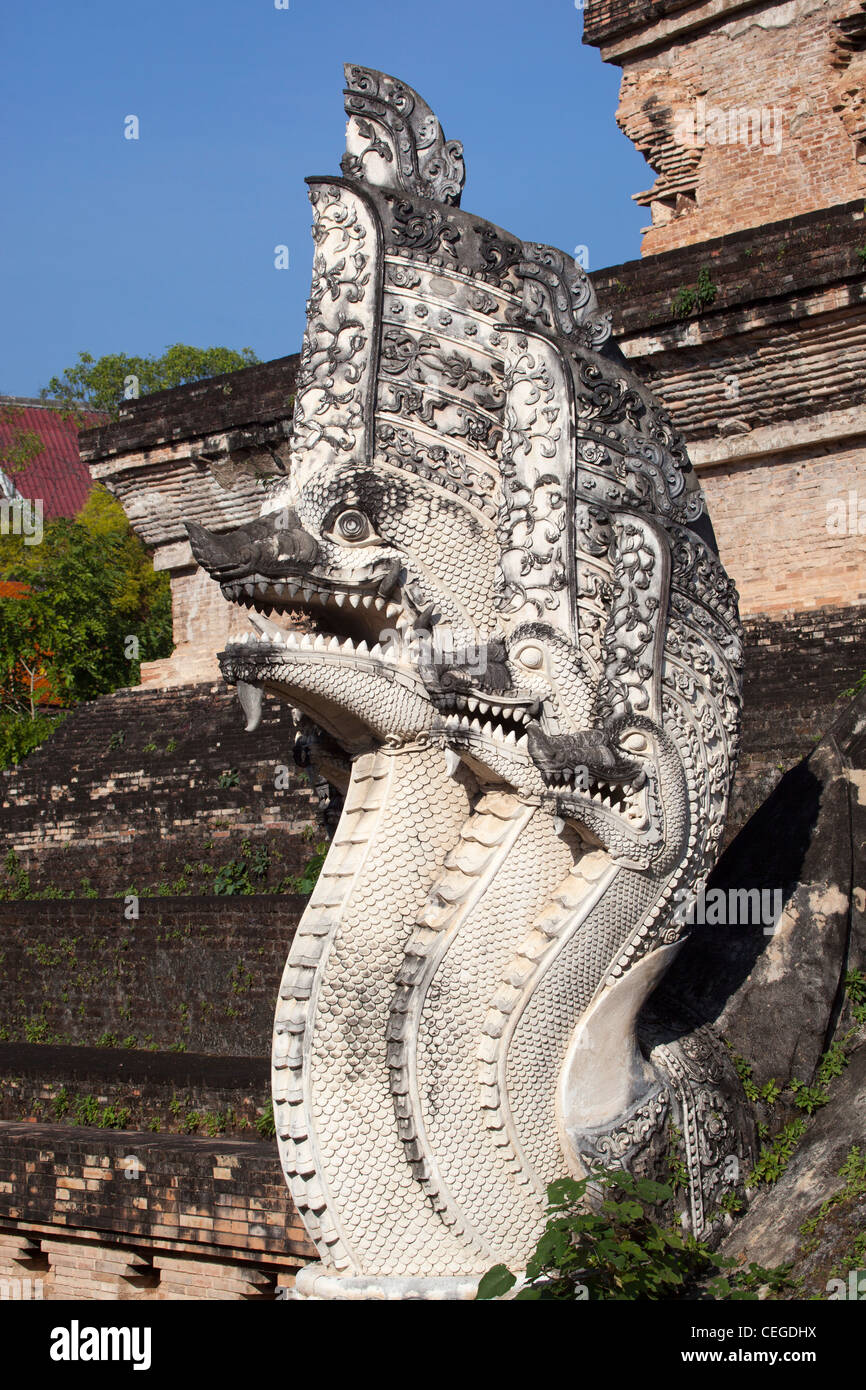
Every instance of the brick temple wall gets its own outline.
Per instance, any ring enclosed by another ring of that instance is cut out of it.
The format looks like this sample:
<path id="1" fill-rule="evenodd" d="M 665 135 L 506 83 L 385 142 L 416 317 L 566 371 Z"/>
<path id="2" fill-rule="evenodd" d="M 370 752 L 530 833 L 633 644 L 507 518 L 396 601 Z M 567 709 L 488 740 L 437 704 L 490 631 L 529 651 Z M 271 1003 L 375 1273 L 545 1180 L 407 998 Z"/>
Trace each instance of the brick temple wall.
<path id="1" fill-rule="evenodd" d="M 13 850 L 29 873 L 31 889 L 41 891 L 51 886 L 106 895 L 127 892 L 211 892 L 218 868 L 243 856 L 244 846 L 267 854 L 270 864 L 259 891 L 271 891 L 281 879 L 300 870 L 322 836 L 312 789 L 292 761 L 293 729 L 284 703 L 266 699 L 261 728 L 248 735 L 236 695 L 222 684 L 165 691 L 133 690 L 119 692 L 74 708 L 50 739 L 16 768 L 0 771 L 0 818 L 6 851 Z M 13 879 L 0 868 L 0 890 L 10 887 Z"/>
<path id="2" fill-rule="evenodd" d="M 285 1186 L 272 1144 L 135 1133 L 108 1134 L 100 1130 L 0 1123 L 0 1296 L 106 1300 L 270 1299 L 292 1284 L 295 1269 L 314 1255 Z"/>
<path id="3" fill-rule="evenodd" d="M 857 604 L 866 601 L 866 412 L 863 401 L 866 341 L 866 219 L 861 201 L 598 271 L 592 276 L 602 305 L 612 313 L 615 336 L 631 365 L 660 398 L 683 433 L 706 495 L 723 561 L 738 585 L 743 616 L 754 617 Z M 677 297 L 696 283 L 705 268 L 715 293 L 699 313 L 677 317 Z"/>
<path id="4" fill-rule="evenodd" d="M 126 920 L 122 898 L 0 902 L 0 1042 L 36 1042 L 93 1045 L 108 1037 L 115 1046 L 174 1048 L 221 1055 L 263 1057 L 269 1053 L 274 1006 L 282 970 L 305 898 L 290 895 L 140 899 L 138 919 Z"/>
<path id="5" fill-rule="evenodd" d="M 866 12 L 860 0 L 799 0 L 747 5 L 740 0 L 679 5 L 633 0 L 629 3 L 588 0 L 583 41 L 599 47 L 603 58 L 624 68 L 617 122 L 658 174 L 653 187 L 633 196 L 652 213 L 641 250 L 649 255 L 865 196 L 866 188 Z"/>

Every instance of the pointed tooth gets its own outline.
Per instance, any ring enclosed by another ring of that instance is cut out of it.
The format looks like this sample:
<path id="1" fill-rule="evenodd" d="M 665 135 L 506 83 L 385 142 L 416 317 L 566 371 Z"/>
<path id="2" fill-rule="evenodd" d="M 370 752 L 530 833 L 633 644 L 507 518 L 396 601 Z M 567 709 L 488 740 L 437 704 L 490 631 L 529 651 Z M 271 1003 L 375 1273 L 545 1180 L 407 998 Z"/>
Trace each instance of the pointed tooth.
<path id="1" fill-rule="evenodd" d="M 305 603 L 309 603 L 312 597 L 313 589 L 309 587 L 304 587 L 301 592 L 302 592 L 302 596 Z"/>
<path id="2" fill-rule="evenodd" d="M 458 753 L 450 749 L 445 749 L 444 752 L 447 772 L 449 776 L 453 777 L 459 769 L 461 761 Z"/>
<path id="3" fill-rule="evenodd" d="M 298 645 L 297 634 L 293 631 L 288 631 L 286 634 L 285 644 L 286 648 L 297 649 Z"/>
<path id="4" fill-rule="evenodd" d="M 491 712 L 491 707 L 488 703 L 483 701 L 479 701 L 478 706 L 479 712 L 483 714 L 487 714 Z"/>
<path id="5" fill-rule="evenodd" d="M 259 596 L 263 596 L 268 592 L 269 586 L 268 582 L 263 582 L 261 581 L 256 583 L 256 591 Z"/>
<path id="6" fill-rule="evenodd" d="M 327 650 L 330 652 L 338 652 L 340 649 L 340 640 L 334 635 L 327 644 Z"/>
<path id="7" fill-rule="evenodd" d="M 381 612 L 385 610 L 386 602 L 382 597 L 377 596 L 374 600 L 374 607 L 376 610 Z"/>
<path id="8" fill-rule="evenodd" d="M 352 607 L 356 609 L 359 605 L 360 601 L 360 595 L 356 593 L 350 593 L 349 596 L 349 601 Z"/>
<path id="9" fill-rule="evenodd" d="M 242 587 L 246 596 L 253 597 L 255 590 L 255 583 L 251 580 L 244 582 Z"/>
<path id="10" fill-rule="evenodd" d="M 482 731 L 482 727 L 480 722 L 477 718 L 470 720 L 470 728 L 476 732 L 480 734 Z"/>
<path id="11" fill-rule="evenodd" d="M 562 817 L 556 816 L 554 819 L 554 830 L 556 835 L 559 836 L 563 833 L 566 823 Z"/>
<path id="12" fill-rule="evenodd" d="M 477 699 L 470 696 L 467 700 L 467 704 L 470 711 L 474 712 L 478 711 L 479 703 Z"/>
<path id="13" fill-rule="evenodd" d="M 376 643 L 371 647 L 369 655 L 373 658 L 380 659 L 382 655 L 382 650 L 379 643 Z"/>
<path id="14" fill-rule="evenodd" d="M 317 634 L 314 641 L 313 646 L 314 650 L 319 651 L 327 651 L 327 642 L 325 638 L 322 634 Z"/>
<path id="15" fill-rule="evenodd" d="M 273 584 L 273 589 L 278 597 L 282 598 L 286 591 L 287 586 L 284 582 L 278 581 Z"/>
<path id="16" fill-rule="evenodd" d="M 354 646 L 351 639 L 347 638 L 342 645 L 340 649 L 343 652 L 349 654 L 354 651 Z"/>
<path id="17" fill-rule="evenodd" d="M 386 607 L 386 616 L 390 618 L 395 616 L 401 613 L 401 609 L 399 605 L 392 603 L 388 603 Z"/>
<path id="18" fill-rule="evenodd" d="M 505 735 L 504 740 L 505 744 L 512 746 L 516 746 L 517 738 L 514 730 L 509 730 Z"/>
<path id="19" fill-rule="evenodd" d="M 334 600 L 338 607 L 342 608 L 346 602 L 347 594 L 339 592 L 334 595 Z"/>
<path id="20" fill-rule="evenodd" d="M 355 649 L 358 656 L 369 656 L 369 649 L 366 642 L 362 640 Z"/>
<path id="21" fill-rule="evenodd" d="M 373 604 L 373 595 L 363 595 L 361 601 L 362 605 L 365 609 L 369 609 Z"/>
<path id="22" fill-rule="evenodd" d="M 494 729 L 492 723 L 488 721 L 484 723 L 482 731 L 485 736 L 490 739 L 494 739 Z"/>
<path id="23" fill-rule="evenodd" d="M 528 751 L 528 735 L 524 734 L 517 738 L 517 749 Z"/>

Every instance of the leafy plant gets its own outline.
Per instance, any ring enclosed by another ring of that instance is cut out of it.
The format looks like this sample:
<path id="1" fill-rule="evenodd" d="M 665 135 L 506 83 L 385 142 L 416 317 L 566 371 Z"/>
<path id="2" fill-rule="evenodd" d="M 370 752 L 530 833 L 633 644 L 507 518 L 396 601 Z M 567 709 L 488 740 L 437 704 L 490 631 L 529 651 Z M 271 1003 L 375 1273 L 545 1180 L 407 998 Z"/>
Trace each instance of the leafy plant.
<path id="1" fill-rule="evenodd" d="M 726 1300 L 756 1299 L 760 1287 L 782 1288 L 787 1278 L 786 1269 L 766 1270 L 756 1264 L 731 1272 L 734 1262 L 720 1256 L 678 1226 L 659 1221 L 675 1196 L 672 1186 L 634 1177 L 626 1171 L 598 1169 L 589 1178 L 557 1180 L 548 1187 L 548 1220 L 528 1265 L 523 1286 L 513 1295 L 516 1300 L 574 1301 L 585 1299 L 615 1301 L 705 1297 Z M 480 1281 L 477 1300 L 500 1298 L 515 1288 L 516 1276 L 504 1265 L 496 1265 Z M 601 1199 L 593 1209 L 587 1204 L 590 1183 L 601 1189 Z"/>
<path id="2" fill-rule="evenodd" d="M 218 783 L 219 787 L 224 789 L 238 786 L 240 780 L 238 771 L 234 770 L 226 770 L 219 774 Z"/>
<path id="3" fill-rule="evenodd" d="M 287 875 L 278 885 L 277 892 L 286 893 L 295 893 L 301 895 L 308 896 L 312 893 L 323 867 L 329 848 L 328 842 L 322 841 L 317 844 L 315 851 L 306 862 L 298 875 Z"/>
<path id="4" fill-rule="evenodd" d="M 251 894 L 253 890 L 249 877 L 248 866 L 245 861 L 236 859 L 230 861 L 219 869 L 214 877 L 213 886 L 214 895 L 242 895 Z"/>
<path id="5" fill-rule="evenodd" d="M 800 1230 L 802 1235 L 807 1236 L 814 1234 L 818 1227 L 834 1208 L 842 1204 L 854 1202 L 866 1194 L 866 1154 L 861 1153 L 860 1146 L 852 1146 L 837 1174 L 844 1179 L 844 1186 L 824 1201 L 816 1214 L 802 1223 Z"/>
<path id="6" fill-rule="evenodd" d="M 702 267 L 695 287 L 681 286 L 677 291 L 671 304 L 673 315 L 679 319 L 688 318 L 695 310 L 699 313 L 714 302 L 718 291 L 717 286 L 713 283 L 708 267 Z"/>
<path id="7" fill-rule="evenodd" d="M 794 1095 L 794 1104 L 810 1115 L 816 1110 L 827 1104 L 830 1098 L 829 1089 L 830 1082 L 842 1073 L 849 1061 L 845 1051 L 845 1043 L 850 1040 L 850 1035 L 844 1039 L 835 1041 L 822 1057 L 818 1067 L 815 1083 L 808 1085 L 795 1078 L 791 1084 Z"/>
<path id="8" fill-rule="evenodd" d="M 777 1181 L 785 1171 L 796 1146 L 806 1130 L 806 1119 L 798 1118 L 789 1122 L 774 1138 L 770 1144 L 763 1147 L 752 1171 L 746 1181 L 746 1186 L 755 1186 L 762 1182 L 771 1185 Z"/>
<path id="9" fill-rule="evenodd" d="M 275 1138 L 276 1133 L 272 1099 L 269 1097 L 263 1109 L 262 1114 L 257 1117 L 255 1124 L 257 1130 L 262 1137 L 266 1139 L 271 1139 Z"/>
<path id="10" fill-rule="evenodd" d="M 845 976 L 845 984 L 846 992 L 850 1001 L 852 1016 L 858 1025 L 866 1024 L 866 976 L 858 970 L 848 970 Z"/>

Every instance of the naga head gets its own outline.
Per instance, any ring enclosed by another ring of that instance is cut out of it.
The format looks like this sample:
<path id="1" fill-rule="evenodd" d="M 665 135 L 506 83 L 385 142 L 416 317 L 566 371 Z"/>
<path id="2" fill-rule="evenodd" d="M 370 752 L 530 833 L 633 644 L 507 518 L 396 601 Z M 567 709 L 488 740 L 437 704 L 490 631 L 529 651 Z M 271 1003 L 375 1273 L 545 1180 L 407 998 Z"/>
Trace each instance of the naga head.
<path id="1" fill-rule="evenodd" d="M 706 832 L 723 813 L 731 760 L 695 757 L 695 748 L 721 747 L 736 725 L 738 637 L 735 597 L 719 563 L 701 492 L 682 445 L 665 414 L 628 370 L 581 266 L 555 248 L 524 241 L 458 208 L 463 158 L 416 93 L 383 74 L 347 66 L 348 151 L 343 178 L 310 179 L 315 249 L 311 292 L 295 399 L 289 476 L 271 481 L 260 519 L 226 534 L 188 525 L 193 554 L 231 600 L 249 608 L 252 631 L 221 654 L 224 676 L 238 685 L 252 728 L 263 689 L 281 694 L 351 757 L 375 745 L 434 741 L 455 771 L 462 764 L 481 785 L 509 787 L 624 862 L 643 869 L 682 849 L 687 829 L 684 760 L 704 782 Z M 683 707 L 688 695 L 681 673 L 697 655 L 715 689 L 711 717 L 697 728 Z"/>

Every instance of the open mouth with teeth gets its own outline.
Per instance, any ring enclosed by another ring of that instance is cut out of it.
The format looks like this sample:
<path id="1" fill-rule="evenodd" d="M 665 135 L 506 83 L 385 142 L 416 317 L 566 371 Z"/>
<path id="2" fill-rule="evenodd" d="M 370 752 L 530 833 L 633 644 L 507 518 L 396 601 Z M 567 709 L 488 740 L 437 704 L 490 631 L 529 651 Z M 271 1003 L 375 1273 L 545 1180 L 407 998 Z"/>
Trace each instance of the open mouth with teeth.
<path id="1" fill-rule="evenodd" d="M 545 777 L 546 786 L 556 795 L 560 808 L 576 814 L 581 807 L 591 806 L 596 811 L 621 818 L 634 830 L 639 830 L 649 825 L 649 813 L 646 781 L 639 787 L 629 784 L 610 783 L 603 779 L 587 775 L 585 768 L 563 769 L 553 778 Z"/>
<path id="2" fill-rule="evenodd" d="M 411 626 L 413 621 L 400 604 L 377 593 L 324 585 L 310 581 L 277 581 L 258 576 L 222 585 L 223 596 L 251 610 L 250 619 L 256 631 L 247 636 L 247 642 L 267 641 L 290 648 L 310 644 L 304 638 L 326 639 L 324 648 L 319 640 L 316 650 L 330 649 L 369 655 L 386 634 L 390 636 Z M 292 615 L 295 621 L 292 628 L 270 620 L 274 612 L 278 617 Z M 394 659 L 393 640 L 379 650 Z"/>
<path id="3" fill-rule="evenodd" d="M 362 665 L 411 666 L 403 639 L 432 617 L 429 611 L 420 616 L 409 599 L 406 605 L 379 591 L 386 581 L 369 581 L 369 587 L 361 588 L 305 578 L 278 580 L 257 574 L 221 585 L 224 597 L 247 608 L 253 630 L 232 641 L 228 646 L 243 649 L 245 661 L 259 656 L 264 667 L 277 653 L 338 656 Z M 440 689 L 427 691 L 438 713 L 433 729 L 449 747 L 494 768 L 504 769 L 503 757 L 531 766 L 534 761 L 530 735 L 539 732 L 540 702 L 532 693 L 520 691 L 496 692 L 465 686 L 459 689 Z M 636 832 L 650 824 L 645 782 L 637 775 L 631 780 L 608 779 L 583 765 L 553 767 L 542 760 L 541 773 L 544 792 L 555 800 L 560 812 L 577 819 L 586 810 L 624 822 Z"/>

